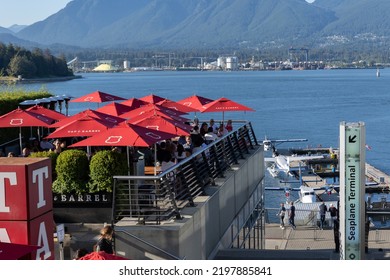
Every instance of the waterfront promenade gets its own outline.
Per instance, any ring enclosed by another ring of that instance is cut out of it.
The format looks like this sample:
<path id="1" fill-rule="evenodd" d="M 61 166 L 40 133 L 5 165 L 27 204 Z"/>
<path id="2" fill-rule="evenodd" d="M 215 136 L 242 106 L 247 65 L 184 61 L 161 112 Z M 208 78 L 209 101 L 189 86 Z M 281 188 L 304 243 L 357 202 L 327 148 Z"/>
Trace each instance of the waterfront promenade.
<path id="1" fill-rule="evenodd" d="M 287 227 L 283 230 L 275 223 L 265 225 L 265 250 L 241 249 L 232 249 L 220 251 L 217 255 L 215 259 L 227 259 L 248 260 L 252 259 L 275 260 L 339 260 L 339 254 L 334 252 L 335 246 L 333 235 L 333 229 L 327 229 L 321 230 L 308 226 L 298 226 L 295 231 Z M 68 226 L 70 231 L 72 231 L 72 236 L 67 235 L 64 246 L 64 259 L 71 259 L 74 251 L 78 248 L 86 248 L 90 250 L 97 240 L 99 236 L 100 224 L 96 224 L 82 225 L 73 224 Z M 390 229 L 371 229 L 369 233 L 367 260 L 390 260 Z M 58 249 L 58 244 L 56 241 L 56 260 L 60 259 Z"/>

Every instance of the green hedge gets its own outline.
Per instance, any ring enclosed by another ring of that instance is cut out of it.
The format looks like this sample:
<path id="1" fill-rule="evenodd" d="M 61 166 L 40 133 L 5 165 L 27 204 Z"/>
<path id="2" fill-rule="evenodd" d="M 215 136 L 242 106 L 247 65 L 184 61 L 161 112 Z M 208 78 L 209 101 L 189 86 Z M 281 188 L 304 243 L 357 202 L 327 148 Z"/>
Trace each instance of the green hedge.
<path id="1" fill-rule="evenodd" d="M 92 156 L 90 163 L 90 180 L 88 184 L 88 189 L 90 193 L 102 191 L 112 192 L 113 180 L 113 175 L 127 175 L 127 160 L 126 155 L 114 151 L 106 150 L 102 150 L 104 151 L 99 151 Z"/>
<path id="2" fill-rule="evenodd" d="M 70 193 L 82 194 L 88 191 L 86 187 L 89 179 L 89 163 L 87 155 L 84 151 L 69 149 L 61 152 L 58 156 L 55 170 L 57 174 L 57 179 L 54 181 L 52 186 L 53 192 L 65 194 Z"/>

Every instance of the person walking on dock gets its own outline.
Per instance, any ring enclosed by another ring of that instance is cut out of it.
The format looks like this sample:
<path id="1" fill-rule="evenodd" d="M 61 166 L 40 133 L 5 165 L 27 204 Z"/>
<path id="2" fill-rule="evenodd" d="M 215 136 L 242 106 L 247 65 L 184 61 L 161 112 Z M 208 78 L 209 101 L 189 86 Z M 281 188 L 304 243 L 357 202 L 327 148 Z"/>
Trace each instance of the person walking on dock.
<path id="1" fill-rule="evenodd" d="M 330 219 L 331 223 L 331 226 L 334 227 L 334 223 L 336 222 L 334 222 L 337 218 L 337 208 L 332 204 L 330 204 L 330 206 L 328 210 L 330 214 L 331 220 Z"/>
<path id="2" fill-rule="evenodd" d="M 280 220 L 280 226 L 283 230 L 285 227 L 284 221 L 285 217 L 286 209 L 283 202 L 282 204 L 281 202 L 280 206 L 277 216 L 279 216 Z"/>
<path id="3" fill-rule="evenodd" d="M 296 229 L 295 222 L 294 223 L 295 215 L 295 207 L 293 201 L 290 202 L 289 217 L 289 225 L 294 229 Z"/>
<path id="4" fill-rule="evenodd" d="M 325 223 L 325 219 L 327 210 L 327 207 L 323 201 L 319 207 L 320 221 L 320 227 L 322 231 Z"/>

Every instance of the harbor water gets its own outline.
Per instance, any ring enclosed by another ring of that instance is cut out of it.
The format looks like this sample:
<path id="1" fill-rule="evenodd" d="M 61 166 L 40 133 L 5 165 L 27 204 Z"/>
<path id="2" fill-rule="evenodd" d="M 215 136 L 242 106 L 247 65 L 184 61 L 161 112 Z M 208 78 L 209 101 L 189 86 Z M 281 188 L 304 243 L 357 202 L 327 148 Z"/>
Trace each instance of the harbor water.
<path id="1" fill-rule="evenodd" d="M 82 78 L 63 82 L 25 84 L 17 85 L 29 89 L 38 89 L 45 86 L 52 94 L 78 97 L 99 90 L 128 99 L 134 97 L 139 98 L 152 93 L 173 100 L 179 100 L 194 94 L 213 99 L 224 97 L 231 99 L 254 109 L 256 112 L 225 112 L 224 119 L 244 119 L 252 122 L 258 141 L 267 137 L 272 139 L 307 138 L 307 142 L 282 144 L 282 148 L 316 146 L 339 148 L 339 122 L 364 122 L 366 126 L 366 141 L 371 149 L 366 151 L 366 161 L 386 173 L 390 174 L 390 162 L 388 140 L 390 136 L 390 114 L 388 113 L 390 104 L 390 95 L 388 90 L 390 82 L 390 69 L 382 69 L 381 76 L 377 78 L 375 69 L 345 69 L 341 70 L 275 71 L 226 72 L 196 71 L 160 71 L 117 73 L 82 73 Z M 70 103 L 69 116 L 88 108 L 97 109 L 98 103 Z M 266 201 L 266 207 L 276 207 L 284 198 L 284 193 L 273 192 Z M 213 118 L 220 121 L 223 115 L 216 113 L 198 113 L 196 117 L 206 120 Z M 267 175 L 266 184 L 280 184 L 278 180 Z M 188 116 L 194 118 L 194 112 Z"/>

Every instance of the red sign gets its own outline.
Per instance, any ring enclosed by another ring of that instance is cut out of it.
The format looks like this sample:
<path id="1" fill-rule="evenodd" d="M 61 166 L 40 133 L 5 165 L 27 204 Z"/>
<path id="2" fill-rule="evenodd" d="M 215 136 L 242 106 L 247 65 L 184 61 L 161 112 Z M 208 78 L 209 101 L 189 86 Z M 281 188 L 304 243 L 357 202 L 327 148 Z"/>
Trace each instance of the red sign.
<path id="1" fill-rule="evenodd" d="M 36 252 L 31 253 L 31 259 L 44 260 L 55 260 L 53 233 L 54 226 L 53 219 L 53 212 L 51 211 L 30 221 L 0 221 L 0 241 L 2 242 L 31 245 L 36 245 L 40 247 Z"/>
<path id="2" fill-rule="evenodd" d="M 52 178 L 51 163 L 50 159 L 34 158 L 0 158 L 0 220 L 30 220 L 52 210 Z"/>

